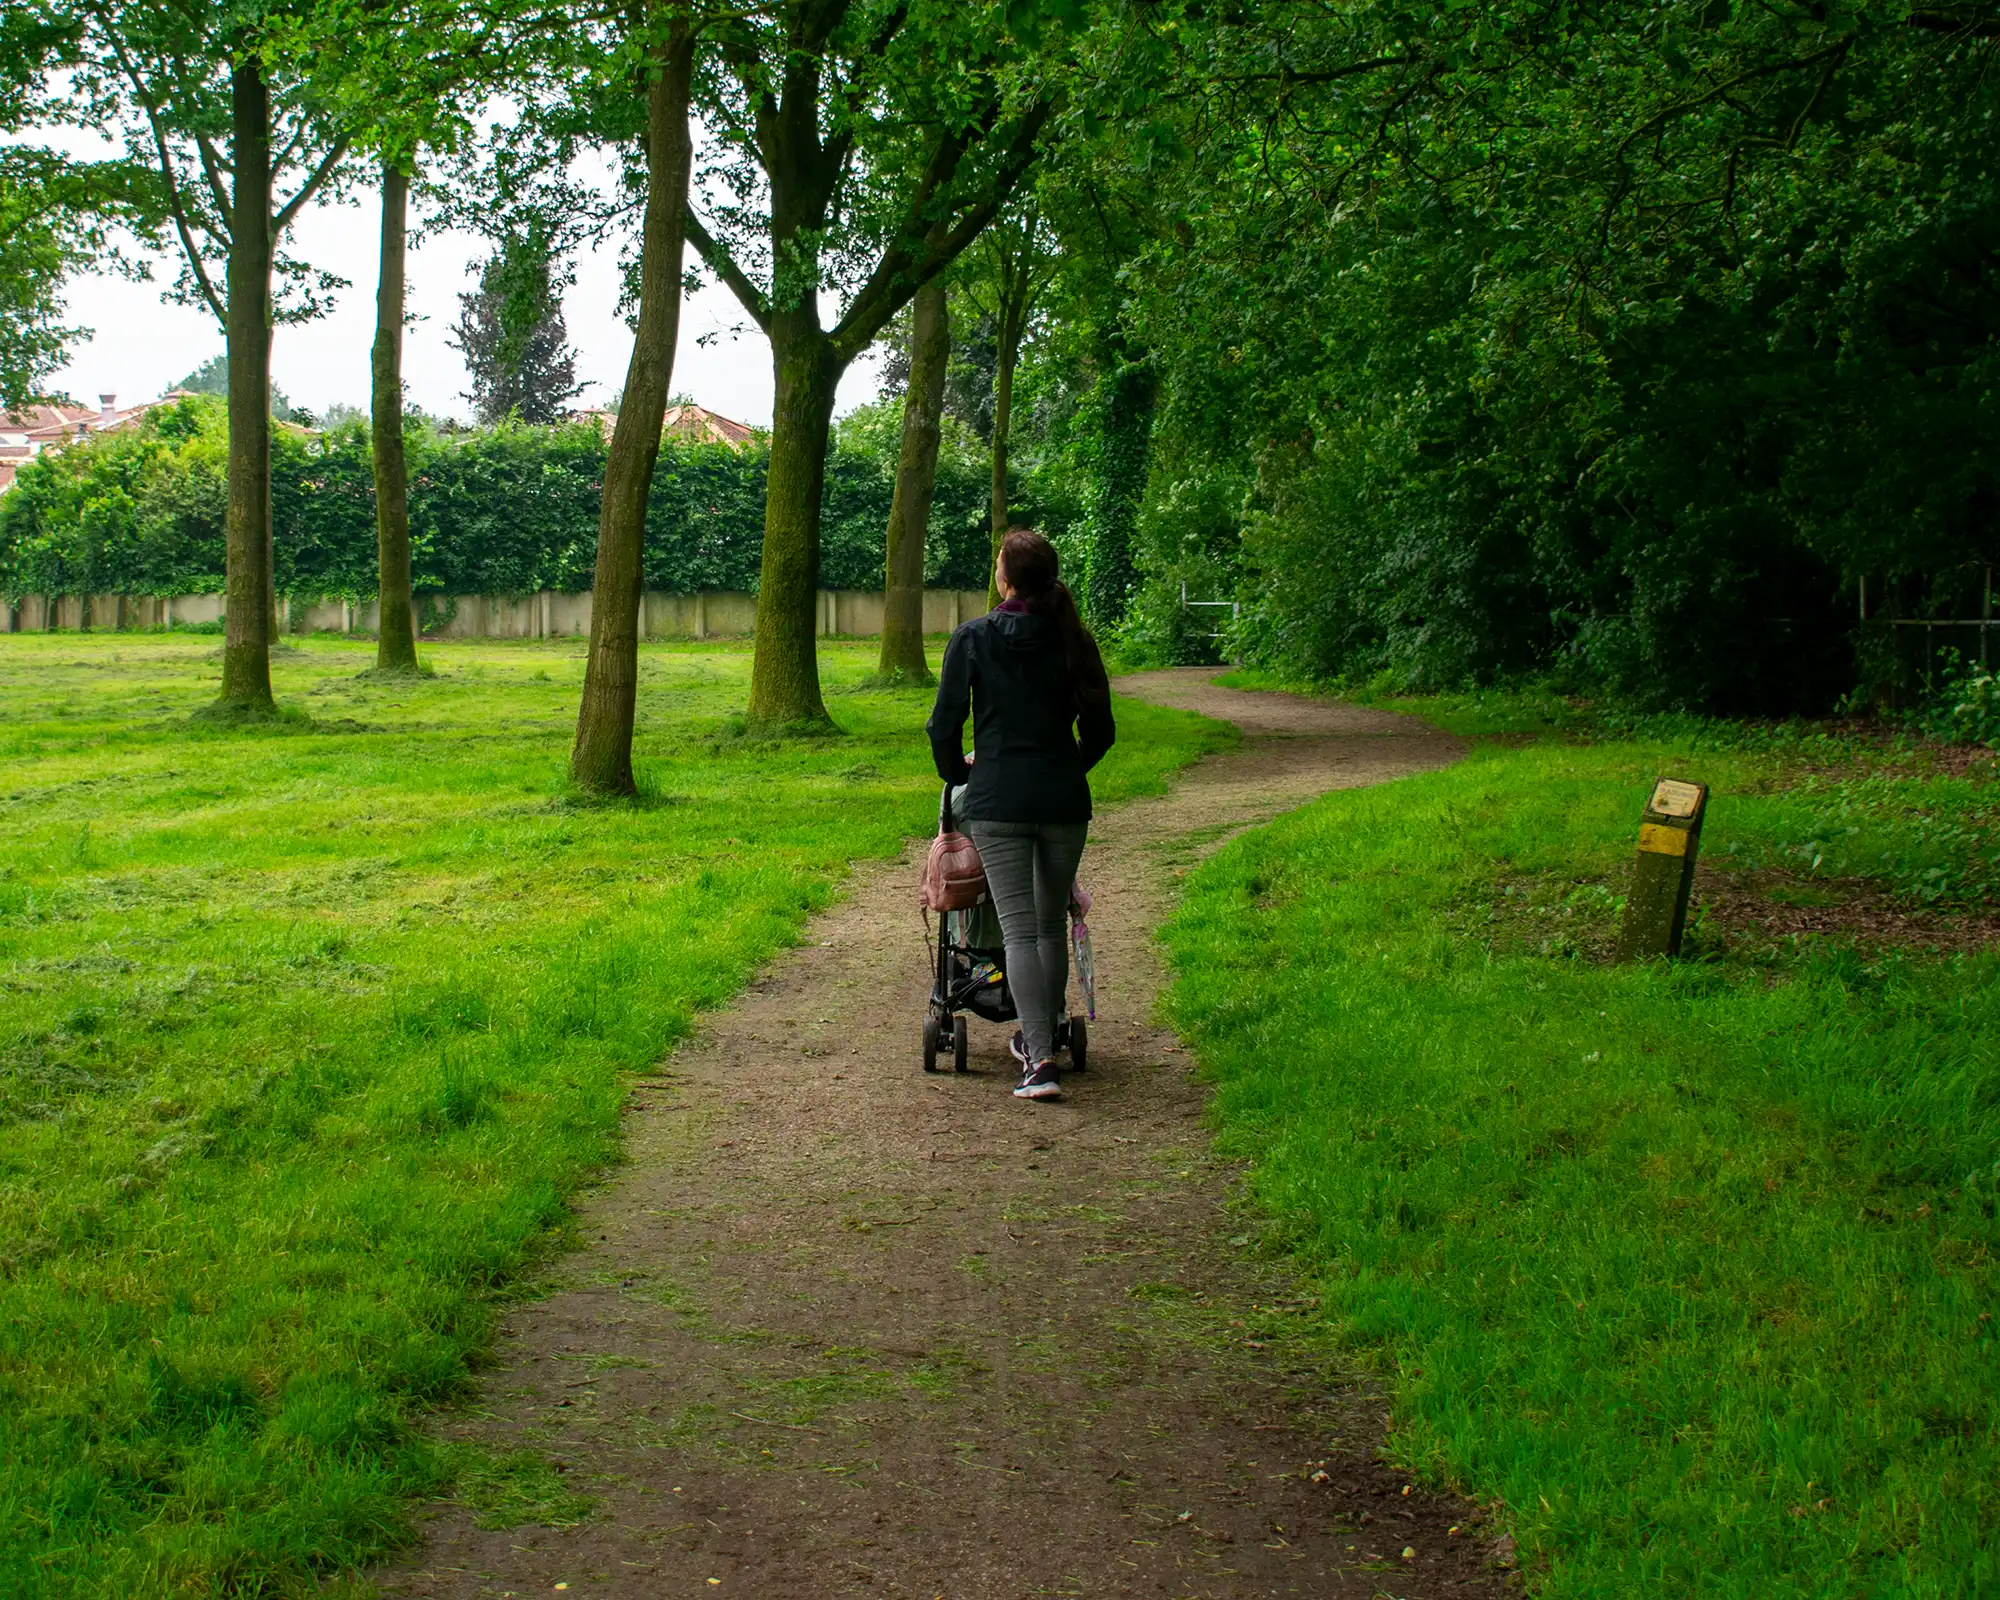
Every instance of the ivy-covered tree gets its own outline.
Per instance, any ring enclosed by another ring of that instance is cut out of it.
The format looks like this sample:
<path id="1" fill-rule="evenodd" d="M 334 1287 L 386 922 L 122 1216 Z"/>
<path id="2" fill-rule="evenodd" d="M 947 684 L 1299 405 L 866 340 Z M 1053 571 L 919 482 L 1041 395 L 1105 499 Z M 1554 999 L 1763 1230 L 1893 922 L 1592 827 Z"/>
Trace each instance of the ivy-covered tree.
<path id="1" fill-rule="evenodd" d="M 1601 3 L 1550 13 L 1499 6 L 1413 16 L 1397 6 L 1165 5 L 1130 36 L 1132 79 L 1170 75 L 1177 88 L 1122 124 L 1088 175 L 1105 215 L 1132 220 L 1142 240 L 1115 271 L 1119 319 L 1157 377 L 1156 453 L 1136 531 L 1142 614 L 1173 609 L 1172 570 L 1242 576 L 1245 648 L 1305 671 L 1379 673 L 1426 685 L 1547 669 L 1593 691 L 1734 712 L 1822 707 L 1859 681 L 1894 681 L 1897 641 L 1874 611 L 1968 615 L 2000 550 L 2000 492 L 1984 437 L 2000 379 L 2000 296 L 1995 296 L 2000 15 L 1990 4 L 1728 7 L 1687 0 L 1637 11 Z"/>

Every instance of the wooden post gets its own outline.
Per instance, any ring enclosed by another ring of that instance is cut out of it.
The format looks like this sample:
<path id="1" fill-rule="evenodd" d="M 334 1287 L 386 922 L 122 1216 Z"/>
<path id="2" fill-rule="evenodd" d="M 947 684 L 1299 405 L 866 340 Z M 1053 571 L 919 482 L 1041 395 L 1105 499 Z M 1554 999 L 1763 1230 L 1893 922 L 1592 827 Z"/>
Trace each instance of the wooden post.
<path id="1" fill-rule="evenodd" d="M 1707 785 L 1662 777 L 1643 811 L 1634 870 L 1618 947 L 1620 960 L 1677 956 L 1682 942 L 1708 792 Z"/>

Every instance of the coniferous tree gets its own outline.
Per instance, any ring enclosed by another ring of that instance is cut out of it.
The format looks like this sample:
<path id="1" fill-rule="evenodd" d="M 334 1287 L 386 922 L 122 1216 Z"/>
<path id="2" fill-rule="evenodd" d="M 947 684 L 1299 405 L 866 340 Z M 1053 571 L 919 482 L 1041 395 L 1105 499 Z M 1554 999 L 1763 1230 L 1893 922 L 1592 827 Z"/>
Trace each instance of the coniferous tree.
<path id="1" fill-rule="evenodd" d="M 575 378 L 575 360 L 560 307 L 560 292 L 567 275 L 559 275 L 546 244 L 532 232 L 510 241 L 489 260 L 481 272 L 478 289 L 460 295 L 461 313 L 450 341 L 465 358 L 473 382 L 463 397 L 472 402 L 478 421 L 491 424 L 511 415 L 526 423 L 545 424 L 561 420 L 567 405 L 584 387 Z"/>

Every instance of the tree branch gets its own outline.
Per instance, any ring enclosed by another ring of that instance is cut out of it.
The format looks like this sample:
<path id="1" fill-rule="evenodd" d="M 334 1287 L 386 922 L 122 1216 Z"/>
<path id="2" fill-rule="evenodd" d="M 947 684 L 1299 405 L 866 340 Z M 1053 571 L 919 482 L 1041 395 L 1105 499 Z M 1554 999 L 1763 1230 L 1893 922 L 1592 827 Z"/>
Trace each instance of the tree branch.
<path id="1" fill-rule="evenodd" d="M 1322 85 L 1387 67 L 1415 64 L 1423 58 L 1415 54 L 1380 57 L 1320 71 L 1301 72 L 1282 67 L 1275 72 L 1225 75 L 1216 76 L 1215 82 L 1225 84 L 1275 83 L 1282 87 L 1292 85 Z"/>
<path id="2" fill-rule="evenodd" d="M 966 149 L 964 135 L 954 133 L 943 138 L 907 215 L 908 220 L 830 335 L 837 352 L 850 360 L 869 345 L 889 319 L 924 285 L 953 263 L 1002 209 L 1034 159 L 1036 142 L 1054 107 L 1047 99 L 1034 104 L 1020 122 L 986 190 L 949 229 L 917 227 L 929 197 L 951 180 Z M 913 247 L 921 240 L 922 255 Z"/>
<path id="3" fill-rule="evenodd" d="M 737 264 L 725 246 L 711 235 L 690 205 L 685 216 L 686 233 L 709 268 L 733 292 L 761 329 L 768 334 L 771 326 L 771 313 L 767 300 Z"/>
<path id="4" fill-rule="evenodd" d="M 344 156 L 351 142 L 349 136 L 343 135 L 338 138 L 317 167 L 295 195 L 277 214 L 273 220 L 273 236 L 280 235 L 299 210 L 311 199 Z"/>
<path id="5" fill-rule="evenodd" d="M 233 224 L 232 206 L 226 188 L 221 179 L 222 164 L 207 136 L 197 132 L 193 137 L 210 194 L 221 215 Z"/>
<path id="6" fill-rule="evenodd" d="M 1922 30 L 1960 36 L 1983 38 L 2000 37 L 2000 17 L 1989 13 L 1984 16 L 1975 16 L 1946 11 L 1929 10 L 1911 12 L 1906 20 L 1908 25 Z"/>
<path id="7" fill-rule="evenodd" d="M 113 25 L 95 8 L 91 9 L 144 109 L 160 163 L 170 210 L 193 278 L 206 305 L 227 330 L 227 313 L 207 274 L 196 245 L 178 179 L 159 114 L 137 68 L 126 53 Z M 234 218 L 226 205 L 220 217 L 222 239 L 227 243 Z"/>
<path id="8" fill-rule="evenodd" d="M 778 101 L 767 85 L 760 83 L 757 69 L 761 62 L 754 51 L 735 39 L 723 47 L 724 57 L 745 93 L 752 119 L 753 141 L 767 172 L 771 171 L 776 158 Z"/>

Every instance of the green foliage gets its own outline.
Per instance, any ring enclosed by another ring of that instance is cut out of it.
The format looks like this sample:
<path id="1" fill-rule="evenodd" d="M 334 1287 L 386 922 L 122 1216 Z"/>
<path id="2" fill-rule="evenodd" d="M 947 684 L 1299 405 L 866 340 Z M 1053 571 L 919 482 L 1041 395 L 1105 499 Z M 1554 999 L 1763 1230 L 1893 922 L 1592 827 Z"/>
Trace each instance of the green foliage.
<path id="1" fill-rule="evenodd" d="M 157 189 L 143 170 L 121 161 L 87 162 L 50 150 L 9 143 L 0 147 L 0 409 L 24 405 L 38 392 L 41 381 L 62 363 L 81 330 L 63 324 L 62 286 L 67 277 L 110 255 L 108 232 L 119 223 L 147 237 L 158 206 Z M 0 26 L 0 135 L 24 119 L 21 86 L 10 81 L 26 64 L 14 52 L 35 48 L 14 37 L 17 25 L 11 18 Z"/>
<path id="2" fill-rule="evenodd" d="M 226 400 L 228 392 L 228 364 L 226 354 L 217 353 L 170 387 L 191 393 L 208 395 Z M 311 427 L 315 420 L 311 413 L 293 405 L 274 382 L 269 389 L 272 415 L 276 420 Z"/>
<path id="3" fill-rule="evenodd" d="M 1969 676 L 1959 687 L 1952 706 L 1952 733 L 1960 739 L 2000 750 L 2000 679 L 1983 670 Z"/>
<path id="4" fill-rule="evenodd" d="M 1864 576 L 1876 609 L 1959 616 L 1995 546 L 1999 494 L 1988 455 L 2000 322 L 1982 275 L 1997 238 L 1995 32 L 1983 11 L 1862 3 L 1777 9 L 1681 4 L 1573 9 L 1187 6 L 1118 35 L 1126 119 L 1101 147 L 1092 177 L 1141 238 L 1100 274 L 1118 284 L 1118 319 L 1162 374 L 1162 431 L 1184 447 L 1153 499 L 1200 471 L 1256 475 L 1239 520 L 1249 656 L 1293 671 L 1391 673 L 1408 686 L 1445 686 L 1546 669 L 1646 705 L 1765 711 L 1828 705 L 1860 677 L 1907 688 L 1914 663 L 1892 652 L 1857 664 L 1850 638 Z"/>
<path id="5" fill-rule="evenodd" d="M 28 463 L 0 507 L 0 592 L 173 594 L 221 590 L 227 430 L 222 405 L 198 399 L 158 409 L 140 428 L 104 436 Z M 539 429 L 516 424 L 451 434 L 413 418 L 407 429 L 414 586 L 432 594 L 498 594 L 587 589 L 592 579 L 605 441 L 594 424 Z M 365 598 L 376 590 L 374 488 L 366 424 L 354 418 L 318 436 L 281 428 L 273 439 L 273 505 L 278 587 L 287 595 Z M 757 588 L 767 450 L 666 440 L 652 483 L 647 534 L 647 584 L 664 592 Z M 829 587 L 875 589 L 883 583 L 883 540 L 893 488 L 896 440 L 879 406 L 844 423 L 830 451 L 823 508 L 823 582 Z M 978 451 L 957 432 L 940 462 L 926 581 L 969 588 L 983 585 L 986 568 L 986 466 Z"/>
<path id="6" fill-rule="evenodd" d="M 1942 681 L 1934 687 L 1929 705 L 1913 719 L 1931 736 L 2000 750 L 2000 680 L 1985 666 L 1963 664 L 1956 649 L 1946 649 L 1939 654 Z"/>
<path id="7" fill-rule="evenodd" d="M 746 692 L 744 649 L 643 646 L 636 755 L 654 804 L 570 805 L 564 777 L 584 663 L 580 644 L 438 645 L 428 683 L 357 678 L 373 646 L 314 639 L 273 659 L 280 699 L 310 722 L 190 732 L 188 714 L 214 696 L 210 641 L 169 636 L 0 636 L 0 760 L 8 774 L 0 874 L 0 1550 L 0 1594 L 63 1596 L 311 1592 L 315 1574 L 362 1564 L 402 1537 L 409 1500 L 458 1476 L 485 1526 L 575 1520 L 588 1503 L 535 1457 L 470 1458 L 426 1444 L 417 1429 L 427 1407 L 461 1392 L 495 1325 L 496 1291 L 563 1242 L 567 1198 L 614 1159 L 626 1086 L 789 942 L 857 858 L 892 856 L 935 816 L 936 792 L 916 697 L 865 691 L 872 645 L 823 648 L 846 737 L 824 748 L 716 736 Z M 1097 782 L 1105 802 L 1155 790 L 1220 731 L 1184 713 L 1120 704 L 1121 739 Z"/>
<path id="8" fill-rule="evenodd" d="M 1639 967 L 1603 966 L 1573 954 L 1611 938 L 1641 799 L 1664 769 L 1714 783 L 1704 854 L 1792 861 L 1830 799 L 1774 750 L 1643 742 L 1477 749 L 1460 767 L 1381 789 L 1341 793 L 1232 844 L 1196 873 L 1168 938 L 1177 975 L 1168 1008 L 1216 1079 L 1224 1147 L 1254 1163 L 1253 1189 L 1317 1280 L 1329 1325 L 1393 1374 L 1393 1452 L 1412 1469 L 1480 1496 L 1499 1496 L 1540 1592 L 1554 1596 L 1665 1593 L 1748 1597 L 1978 1593 L 2000 1582 L 1990 1531 L 2000 1512 L 2000 1335 L 1988 1315 L 2000 1282 L 2000 957 L 1883 953 L 1818 938 L 1753 963 L 1720 957 Z M 1908 774 L 1859 776 L 1904 823 L 1842 836 L 1825 870 L 1903 876 L 1941 842 L 1915 825 L 1920 813 L 1968 815 L 1968 793 Z M 1508 931 L 1529 909 L 1551 931 L 1540 954 Z"/>
<path id="9" fill-rule="evenodd" d="M 461 313 L 449 340 L 465 359 L 473 386 L 467 395 L 480 422 L 490 425 L 511 417 L 528 424 L 556 424 L 583 386 L 574 380 L 575 353 L 568 345 L 560 292 L 574 276 L 565 263 L 558 262 L 543 229 L 533 227 L 507 239 L 482 268 L 476 289 L 459 294 Z"/>
<path id="10" fill-rule="evenodd" d="M 1100 384 L 1099 460 L 1080 535 L 1089 552 L 1085 595 L 1087 614 L 1094 625 L 1112 629 L 1124 620 L 1136 583 L 1135 546 L 1140 505 L 1146 486 L 1157 386 L 1156 374 L 1143 362 L 1115 361 Z"/>

